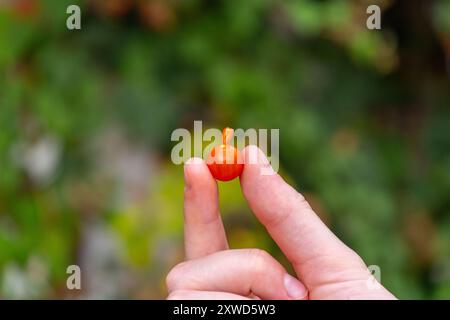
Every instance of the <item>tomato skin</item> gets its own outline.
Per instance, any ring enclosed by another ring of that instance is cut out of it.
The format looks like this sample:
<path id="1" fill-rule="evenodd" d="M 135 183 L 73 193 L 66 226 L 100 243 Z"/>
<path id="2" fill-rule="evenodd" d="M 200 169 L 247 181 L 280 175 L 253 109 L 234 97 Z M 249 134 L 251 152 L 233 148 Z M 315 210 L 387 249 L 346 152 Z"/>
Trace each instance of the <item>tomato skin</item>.
<path id="1" fill-rule="evenodd" d="M 209 169 L 214 178 L 221 181 L 229 181 L 241 175 L 244 167 L 242 157 L 240 153 L 237 149 L 232 146 L 228 144 L 225 138 L 225 129 L 224 131 L 224 144 L 215 147 L 211 152 L 206 162 Z M 226 130 L 230 130 L 228 127 Z"/>

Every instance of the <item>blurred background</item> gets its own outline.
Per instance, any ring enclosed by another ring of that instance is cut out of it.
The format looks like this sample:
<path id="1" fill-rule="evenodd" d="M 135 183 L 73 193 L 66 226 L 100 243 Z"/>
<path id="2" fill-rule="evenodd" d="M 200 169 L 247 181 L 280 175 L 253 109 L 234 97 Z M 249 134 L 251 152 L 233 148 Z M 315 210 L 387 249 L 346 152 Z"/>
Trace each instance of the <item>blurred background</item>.
<path id="1" fill-rule="evenodd" d="M 170 268 L 183 259 L 182 197 L 183 193 L 183 167 L 172 164 L 170 132 L 178 127 L 192 129 L 194 120 L 202 120 L 205 128 L 279 128 L 281 174 L 308 198 L 314 209 L 334 232 L 365 259 L 366 264 L 381 267 L 381 282 L 400 298 L 450 298 L 450 1 L 302 0 L 147 0 L 0 0 L 0 298 L 23 298 L 115 298 L 154 299 L 166 297 L 164 279 Z M 237 182 L 219 183 L 222 214 L 232 248 L 261 247 L 287 265 L 285 258 L 248 209 Z M 382 31 L 366 29 L 366 8 L 373 3 L 382 8 Z M 81 267 L 82 291 L 66 289 L 66 268 L 74 263 Z M 68 31 L 66 7 L 78 3 L 82 12 L 81 30 Z"/>

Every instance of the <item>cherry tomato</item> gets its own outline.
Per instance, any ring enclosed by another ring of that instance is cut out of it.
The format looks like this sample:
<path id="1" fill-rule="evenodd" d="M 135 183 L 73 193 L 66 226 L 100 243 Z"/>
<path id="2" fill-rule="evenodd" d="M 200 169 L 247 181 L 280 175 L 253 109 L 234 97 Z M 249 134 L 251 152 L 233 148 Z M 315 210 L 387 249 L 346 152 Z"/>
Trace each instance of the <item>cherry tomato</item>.
<path id="1" fill-rule="evenodd" d="M 222 144 L 215 147 L 211 152 L 207 160 L 207 164 L 211 173 L 215 179 L 222 181 L 229 181 L 241 175 L 244 166 L 242 157 L 239 151 L 235 148 L 229 144 L 229 143 L 233 136 L 234 130 L 230 128 L 224 128 L 222 136 Z"/>

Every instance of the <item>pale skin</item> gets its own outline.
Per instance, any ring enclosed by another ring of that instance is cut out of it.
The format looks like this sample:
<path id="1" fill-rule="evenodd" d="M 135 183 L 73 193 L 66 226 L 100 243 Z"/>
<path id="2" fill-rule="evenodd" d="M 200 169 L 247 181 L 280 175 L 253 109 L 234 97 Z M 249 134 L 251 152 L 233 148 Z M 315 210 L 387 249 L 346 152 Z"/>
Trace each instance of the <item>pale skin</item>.
<path id="1" fill-rule="evenodd" d="M 255 248 L 234 250 L 229 248 L 219 209 L 217 184 L 203 160 L 194 157 L 187 161 L 184 168 L 185 180 L 184 213 L 185 223 L 185 246 L 186 260 L 173 268 L 167 276 L 168 299 L 283 299 L 294 300 L 317 299 L 396 299 L 393 295 L 381 285 L 374 285 L 374 280 L 361 258 L 334 235 L 315 213 L 302 195 L 284 181 L 278 174 L 268 175 L 261 174 L 261 169 L 270 166 L 264 154 L 256 146 L 248 146 L 243 151 L 245 165 L 240 180 L 242 191 L 252 211 L 289 260 L 295 271 L 295 276 L 289 275 L 283 266 L 265 251 Z M 250 163 L 249 159 L 258 159 Z"/>

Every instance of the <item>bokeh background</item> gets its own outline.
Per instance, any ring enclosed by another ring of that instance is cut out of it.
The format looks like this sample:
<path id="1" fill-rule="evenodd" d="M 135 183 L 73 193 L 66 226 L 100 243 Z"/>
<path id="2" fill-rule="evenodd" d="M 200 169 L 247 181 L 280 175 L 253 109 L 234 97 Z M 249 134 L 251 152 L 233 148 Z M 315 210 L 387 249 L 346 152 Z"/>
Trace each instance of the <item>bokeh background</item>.
<path id="1" fill-rule="evenodd" d="M 0 0 L 0 298 L 101 298 L 157 299 L 165 297 L 164 277 L 171 267 L 183 259 L 182 197 L 183 191 L 182 167 L 172 164 L 170 133 L 177 128 L 192 129 L 194 120 L 202 120 L 205 127 L 280 128 L 281 174 L 308 198 L 313 207 L 335 233 L 362 256 L 368 265 L 380 265 L 382 283 L 400 298 L 450 298 L 450 1 L 247 0 L 243 1 L 215 0 L 89 0 Z M 231 247 L 259 247 L 268 251 L 287 265 L 286 259 L 253 216 L 240 191 L 238 181 L 220 184 L 221 208 Z M 69 32 L 66 27 L 66 7 L 78 3 L 82 11 L 82 30 Z M 366 7 L 377 3 L 382 9 L 382 31 L 366 30 Z M 66 267 L 73 264 L 81 266 L 82 291 L 69 291 L 66 287 Z"/>

